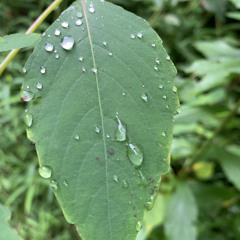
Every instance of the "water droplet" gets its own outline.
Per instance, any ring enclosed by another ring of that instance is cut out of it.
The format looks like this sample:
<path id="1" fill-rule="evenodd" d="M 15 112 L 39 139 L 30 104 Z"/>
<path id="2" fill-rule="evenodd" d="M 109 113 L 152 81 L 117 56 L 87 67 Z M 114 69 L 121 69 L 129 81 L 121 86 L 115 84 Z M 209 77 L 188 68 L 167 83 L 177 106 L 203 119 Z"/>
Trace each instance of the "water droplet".
<path id="1" fill-rule="evenodd" d="M 166 95 L 165 95 L 163 95 L 163 99 L 165 99 L 166 101 L 167 97 Z"/>
<path id="2" fill-rule="evenodd" d="M 158 71 L 158 67 L 156 66 L 154 66 L 154 70 Z"/>
<path id="3" fill-rule="evenodd" d="M 116 116 L 117 122 L 118 123 L 117 128 L 115 134 L 116 140 L 122 142 L 120 141 L 125 141 L 126 139 L 126 128 L 119 118 L 117 114 Z"/>
<path id="4" fill-rule="evenodd" d="M 44 32 L 44 34 L 43 32 L 41 36 L 44 37 L 46 36 L 46 32 Z"/>
<path id="5" fill-rule="evenodd" d="M 97 68 L 92 68 L 92 71 L 96 74 L 98 72 Z"/>
<path id="6" fill-rule="evenodd" d="M 133 34 L 131 34 L 131 39 L 135 39 L 135 35 Z"/>
<path id="7" fill-rule="evenodd" d="M 158 64 L 160 64 L 160 60 L 158 59 L 157 59 L 154 61 Z"/>
<path id="8" fill-rule="evenodd" d="M 120 181 L 119 180 L 117 176 L 115 175 L 113 175 L 113 180 L 116 182 Z"/>
<path id="9" fill-rule="evenodd" d="M 95 131 L 96 133 L 100 133 L 100 129 L 97 127 L 96 126 Z"/>
<path id="10" fill-rule="evenodd" d="M 48 34 L 48 38 L 52 37 L 50 36 L 52 35 Z"/>
<path id="11" fill-rule="evenodd" d="M 56 29 L 54 33 L 56 35 L 54 36 L 59 36 L 61 33 L 62 32 L 58 29 Z"/>
<path id="12" fill-rule="evenodd" d="M 107 136 L 105 137 L 110 138 L 110 135 L 108 134 L 105 135 Z"/>
<path id="13" fill-rule="evenodd" d="M 175 86 L 174 85 L 172 89 L 175 94 L 177 91 L 177 87 Z"/>
<path id="14" fill-rule="evenodd" d="M 105 41 L 103 41 L 103 45 L 106 46 L 107 46 L 107 42 Z"/>
<path id="15" fill-rule="evenodd" d="M 83 16 L 84 15 L 80 12 L 76 12 L 78 13 L 76 14 L 78 18 L 82 18 Z"/>
<path id="16" fill-rule="evenodd" d="M 68 188 L 69 184 L 66 179 L 65 181 L 64 179 L 63 184 L 66 188 L 67 186 Z"/>
<path id="17" fill-rule="evenodd" d="M 53 44 L 49 43 L 46 43 L 45 48 L 46 51 L 51 52 L 52 52 L 54 48 Z"/>
<path id="18" fill-rule="evenodd" d="M 26 89 L 29 89 L 31 87 L 28 85 L 27 84 Z"/>
<path id="19" fill-rule="evenodd" d="M 126 93 L 123 92 L 122 95 L 125 96 L 126 96 Z"/>
<path id="20" fill-rule="evenodd" d="M 75 137 L 76 140 L 79 140 L 80 138 L 78 134 L 76 134 Z"/>
<path id="21" fill-rule="evenodd" d="M 64 37 L 62 40 L 61 45 L 63 49 L 67 50 L 71 50 L 73 48 L 74 44 L 75 43 L 73 38 L 71 37 Z"/>
<path id="22" fill-rule="evenodd" d="M 81 19 L 79 19 L 75 21 L 75 25 L 77 26 L 81 26 L 83 23 Z"/>
<path id="23" fill-rule="evenodd" d="M 162 136 L 165 137 L 166 137 L 166 132 L 162 132 Z"/>
<path id="24" fill-rule="evenodd" d="M 85 67 L 82 67 L 82 72 L 86 72 L 86 71 Z"/>
<path id="25" fill-rule="evenodd" d="M 149 199 L 145 205 L 145 206 L 147 210 L 151 210 L 153 207 L 156 199 L 158 195 L 158 187 L 155 189 L 154 190 L 153 196 L 152 194 Z"/>
<path id="26" fill-rule="evenodd" d="M 163 89 L 163 85 L 160 84 L 159 87 L 161 89 Z"/>
<path id="27" fill-rule="evenodd" d="M 170 60 L 170 56 L 169 55 L 165 58 L 169 61 Z"/>
<path id="28" fill-rule="evenodd" d="M 98 0 L 102 3 L 104 3 L 106 1 L 104 0 Z"/>
<path id="29" fill-rule="evenodd" d="M 122 183 L 122 187 L 124 188 L 128 188 L 128 184 L 126 180 L 123 180 Z"/>
<path id="30" fill-rule="evenodd" d="M 24 118 L 24 122 L 27 127 L 31 127 L 33 121 L 33 117 L 32 114 L 27 113 L 29 112 L 26 112 Z"/>
<path id="31" fill-rule="evenodd" d="M 144 186 L 145 188 L 148 184 L 149 185 L 148 179 L 142 170 L 143 169 L 139 169 L 138 172 L 139 179 L 138 184 L 140 186 Z"/>
<path id="32" fill-rule="evenodd" d="M 89 7 L 89 9 L 88 9 L 90 13 L 94 13 L 95 11 L 93 4 L 90 4 Z"/>
<path id="33" fill-rule="evenodd" d="M 138 32 L 137 35 L 138 38 L 142 39 L 143 35 L 141 32 Z"/>
<path id="34" fill-rule="evenodd" d="M 69 23 L 67 21 L 63 21 L 62 24 L 61 24 L 63 28 L 68 28 L 69 27 Z"/>
<path id="35" fill-rule="evenodd" d="M 154 43 L 152 43 L 152 47 L 156 47 L 156 44 Z"/>
<path id="36" fill-rule="evenodd" d="M 39 82 L 36 84 L 36 88 L 40 90 L 42 89 L 43 85 L 43 84 Z"/>
<path id="37" fill-rule="evenodd" d="M 58 54 L 56 54 L 55 57 L 57 59 L 59 59 L 60 55 Z"/>
<path id="38" fill-rule="evenodd" d="M 79 58 L 79 62 L 80 60 L 82 62 L 84 59 L 81 55 Z"/>
<path id="39" fill-rule="evenodd" d="M 58 190 L 58 184 L 56 180 L 51 180 L 50 182 L 50 186 L 53 188 L 51 189 Z"/>
<path id="40" fill-rule="evenodd" d="M 178 115 L 181 111 L 181 107 L 177 107 L 176 111 Z"/>
<path id="41" fill-rule="evenodd" d="M 109 56 L 113 56 L 113 53 L 109 52 L 108 54 Z"/>
<path id="42" fill-rule="evenodd" d="M 142 228 L 142 221 L 138 221 L 136 225 L 136 231 L 139 232 Z"/>
<path id="43" fill-rule="evenodd" d="M 23 73 L 26 73 L 27 72 L 26 68 L 23 68 Z"/>
<path id="44" fill-rule="evenodd" d="M 141 165 L 143 161 L 143 154 L 141 150 L 140 151 L 139 147 L 131 143 L 130 143 L 128 144 L 127 145 L 128 150 L 127 153 L 128 157 L 134 166 L 134 167 L 138 168 L 137 167 L 141 166 Z"/>
<path id="45" fill-rule="evenodd" d="M 46 72 L 46 68 L 43 66 L 41 66 L 40 69 L 41 74 L 45 74 Z"/>
<path id="46" fill-rule="evenodd" d="M 31 101 L 34 97 L 34 93 L 33 93 L 29 91 L 24 90 L 20 92 L 20 97 L 22 101 L 27 102 Z"/>
<path id="47" fill-rule="evenodd" d="M 41 177 L 46 178 L 50 178 L 52 174 L 52 171 L 50 167 L 46 166 L 43 166 L 39 168 L 39 175 L 40 173 Z"/>
<path id="48" fill-rule="evenodd" d="M 148 101 L 148 97 L 144 92 L 141 97 L 146 103 Z"/>

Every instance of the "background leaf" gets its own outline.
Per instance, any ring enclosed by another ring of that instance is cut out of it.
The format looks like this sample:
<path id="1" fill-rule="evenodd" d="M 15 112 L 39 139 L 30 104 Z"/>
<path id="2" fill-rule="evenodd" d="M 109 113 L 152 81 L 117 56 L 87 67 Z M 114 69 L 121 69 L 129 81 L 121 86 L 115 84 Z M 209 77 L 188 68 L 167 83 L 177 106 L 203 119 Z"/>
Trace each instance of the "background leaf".
<path id="1" fill-rule="evenodd" d="M 40 36 L 40 34 L 34 33 L 29 34 L 21 33 L 17 33 L 15 34 L 7 35 L 1 38 L 0 40 L 0 52 L 7 51 L 14 49 L 16 49 L 33 46 L 39 38 Z M 2 38 L 3 41 L 1 41 Z"/>
<path id="2" fill-rule="evenodd" d="M 109 239 L 120 240 L 134 239 L 137 233 L 141 228 L 144 209 L 152 206 L 157 195 L 161 175 L 169 170 L 169 155 L 172 136 L 173 114 L 178 112 L 176 89 L 171 81 L 177 72 L 162 46 L 162 42 L 146 21 L 115 6 L 106 2 L 96 1 L 86 1 L 83 7 L 81 2 L 77 1 L 61 15 L 45 33 L 36 47 L 26 66 L 27 76 L 22 88 L 21 97 L 23 101 L 29 101 L 35 96 L 35 103 L 39 104 L 25 112 L 25 122 L 28 127 L 28 137 L 35 142 L 40 162 L 40 174 L 44 177 L 50 179 L 50 183 L 59 201 L 67 220 L 76 225 L 81 236 L 85 239 Z"/>

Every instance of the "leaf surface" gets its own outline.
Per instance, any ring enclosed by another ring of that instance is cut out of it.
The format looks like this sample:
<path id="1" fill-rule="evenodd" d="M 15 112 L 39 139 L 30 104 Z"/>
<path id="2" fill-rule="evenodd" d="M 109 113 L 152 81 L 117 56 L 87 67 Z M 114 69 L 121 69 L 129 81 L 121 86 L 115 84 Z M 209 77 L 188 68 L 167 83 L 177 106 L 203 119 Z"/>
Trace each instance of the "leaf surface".
<path id="1" fill-rule="evenodd" d="M 22 100 L 29 101 L 35 96 L 36 105 L 27 111 L 25 121 L 28 127 L 28 137 L 35 142 L 39 158 L 41 175 L 49 178 L 51 184 L 68 222 L 77 225 L 78 231 L 83 239 L 92 240 L 128 240 L 135 239 L 138 230 L 140 230 L 145 206 L 153 202 L 159 187 L 160 175 L 166 173 L 169 168 L 169 155 L 172 136 L 173 116 L 177 110 L 178 104 L 176 90 L 173 86 L 173 79 L 176 74 L 176 70 L 166 53 L 159 37 L 150 27 L 146 21 L 118 7 L 107 2 L 97 1 L 76 1 L 48 29 L 35 48 L 26 66 L 27 74 L 21 93 Z M 51 51 L 46 51 L 46 46 L 54 46 Z"/>
<path id="2" fill-rule="evenodd" d="M 16 49 L 33 46 L 39 38 L 40 36 L 40 34 L 33 33 L 25 35 L 27 34 L 24 33 L 17 33 L 15 34 L 7 35 L 1 38 L 0 39 L 0 52 L 7 51 L 14 49 Z"/>

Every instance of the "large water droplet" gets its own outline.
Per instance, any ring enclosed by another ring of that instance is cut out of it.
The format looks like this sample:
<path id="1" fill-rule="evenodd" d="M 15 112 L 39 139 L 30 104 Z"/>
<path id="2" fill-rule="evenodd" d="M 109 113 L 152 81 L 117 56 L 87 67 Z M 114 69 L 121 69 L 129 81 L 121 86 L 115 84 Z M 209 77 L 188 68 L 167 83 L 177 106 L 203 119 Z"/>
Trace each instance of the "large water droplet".
<path id="1" fill-rule="evenodd" d="M 148 101 L 148 97 L 144 92 L 141 97 L 146 103 Z"/>
<path id="2" fill-rule="evenodd" d="M 139 232 L 142 228 L 142 221 L 138 221 L 136 225 L 136 231 Z"/>
<path id="3" fill-rule="evenodd" d="M 116 140 L 122 142 L 120 141 L 125 141 L 126 139 L 126 128 L 125 126 L 121 121 L 118 116 L 117 114 L 116 116 L 118 125 L 117 126 L 116 133 L 115 131 Z"/>
<path id="4" fill-rule="evenodd" d="M 56 29 L 54 33 L 56 35 L 54 36 L 59 36 L 61 33 L 62 32 L 58 29 Z"/>
<path id="5" fill-rule="evenodd" d="M 62 48 L 66 50 L 71 50 L 73 48 L 74 44 L 75 43 L 73 38 L 71 37 L 67 37 L 67 36 L 63 38 L 61 44 Z"/>
<path id="6" fill-rule="evenodd" d="M 52 189 L 57 190 L 58 190 L 58 184 L 56 180 L 51 180 L 50 185 L 52 188 Z"/>
<path id="7" fill-rule="evenodd" d="M 134 167 L 138 168 L 137 167 L 141 166 L 141 165 L 143 161 L 143 153 L 138 146 L 135 145 L 131 143 L 127 144 L 128 151 L 127 152 L 128 157 L 134 166 Z"/>
<path id="8" fill-rule="evenodd" d="M 81 26 L 83 23 L 81 19 L 79 19 L 75 21 L 75 25 L 77 26 Z"/>
<path id="9" fill-rule="evenodd" d="M 26 112 L 24 118 L 24 122 L 27 127 L 31 127 L 33 121 L 33 117 L 32 114 L 27 113 L 29 112 Z"/>
<path id="10" fill-rule="evenodd" d="M 46 68 L 43 66 L 40 67 L 40 72 L 41 74 L 45 74 L 46 72 Z"/>
<path id="11" fill-rule="evenodd" d="M 40 173 L 41 177 L 46 178 L 50 178 L 52 174 L 52 171 L 50 167 L 46 166 L 43 166 L 39 168 L 39 175 Z"/>
<path id="12" fill-rule="evenodd" d="M 62 24 L 63 29 L 64 28 L 68 28 L 69 27 L 69 23 L 67 21 L 63 21 Z"/>
<path id="13" fill-rule="evenodd" d="M 36 88 L 40 90 L 43 88 L 43 84 L 39 82 L 36 84 Z"/>
<path id="14" fill-rule="evenodd" d="M 45 48 L 46 51 L 51 52 L 52 52 L 54 48 L 53 44 L 49 43 L 46 43 Z"/>
<path id="15" fill-rule="evenodd" d="M 117 176 L 118 175 L 113 175 L 113 180 L 116 182 L 120 181 L 119 180 Z"/>
<path id="16" fill-rule="evenodd" d="M 27 102 L 31 101 L 34 97 L 34 93 L 31 93 L 33 92 L 23 90 L 22 92 L 21 90 L 20 96 L 21 100 Z"/>

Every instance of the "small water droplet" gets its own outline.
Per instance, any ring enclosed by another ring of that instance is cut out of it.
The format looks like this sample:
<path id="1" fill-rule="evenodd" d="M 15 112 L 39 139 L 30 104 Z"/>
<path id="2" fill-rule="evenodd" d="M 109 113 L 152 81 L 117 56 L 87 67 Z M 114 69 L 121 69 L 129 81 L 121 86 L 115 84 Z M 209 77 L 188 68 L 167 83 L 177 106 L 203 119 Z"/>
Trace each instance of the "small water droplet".
<path id="1" fill-rule="evenodd" d="M 123 92 L 122 95 L 125 96 L 126 96 L 126 93 Z"/>
<path id="2" fill-rule="evenodd" d="M 61 24 L 63 28 L 68 28 L 69 27 L 69 23 L 67 21 L 63 21 L 62 24 Z"/>
<path id="3" fill-rule="evenodd" d="M 178 115 L 181 111 L 181 107 L 177 107 L 176 111 Z"/>
<path id="4" fill-rule="evenodd" d="M 148 101 L 148 97 L 144 92 L 141 97 L 146 103 Z"/>
<path id="5" fill-rule="evenodd" d="M 90 13 L 94 13 L 95 11 L 93 4 L 90 4 L 89 7 L 89 9 L 88 9 Z"/>
<path id="6" fill-rule="evenodd" d="M 100 129 L 97 127 L 96 126 L 95 131 L 96 133 L 100 133 Z"/>
<path id="7" fill-rule="evenodd" d="M 76 27 L 77 26 L 81 26 L 83 23 L 81 19 L 77 19 L 75 22 Z"/>
<path id="8" fill-rule="evenodd" d="M 122 183 L 122 187 L 124 188 L 128 188 L 128 184 L 126 180 L 123 180 Z"/>
<path id="9" fill-rule="evenodd" d="M 119 115 L 116 115 L 117 123 L 118 123 L 117 128 L 115 134 L 115 136 L 116 140 L 121 142 L 126 140 L 126 128 L 125 126 L 121 121 L 118 116 Z"/>
<path id="10" fill-rule="evenodd" d="M 46 72 L 46 68 L 43 66 L 40 67 L 40 72 L 41 74 L 45 74 Z"/>
<path id="11" fill-rule="evenodd" d="M 80 12 L 76 12 L 78 13 L 76 14 L 78 18 L 82 18 L 83 16 L 84 15 Z"/>
<path id="12" fill-rule="evenodd" d="M 110 135 L 108 134 L 106 134 L 106 138 L 110 138 Z"/>
<path id="13" fill-rule="evenodd" d="M 86 71 L 85 67 L 82 67 L 82 72 L 86 72 Z"/>
<path id="14" fill-rule="evenodd" d="M 51 180 L 50 182 L 50 186 L 53 188 L 51 189 L 58 190 L 58 184 L 56 180 Z"/>
<path id="15" fill-rule="evenodd" d="M 23 68 L 23 73 L 26 73 L 27 72 L 26 68 Z"/>
<path id="16" fill-rule="evenodd" d="M 143 169 L 139 169 L 138 172 L 139 179 L 138 184 L 140 186 L 144 186 L 145 188 L 148 184 L 149 185 L 148 179 L 145 174 L 142 170 Z"/>
<path id="17" fill-rule="evenodd" d="M 160 60 L 158 59 L 157 59 L 154 61 L 158 64 L 160 64 Z"/>
<path id="18" fill-rule="evenodd" d="M 50 36 L 52 35 L 48 34 L 48 38 L 52 37 Z"/>
<path id="19" fill-rule="evenodd" d="M 162 136 L 165 137 L 166 137 L 166 132 L 162 132 Z"/>
<path id="20" fill-rule="evenodd" d="M 20 92 L 20 97 L 22 101 L 27 102 L 31 101 L 34 97 L 34 93 L 33 93 L 29 91 L 24 90 Z"/>
<path id="21" fill-rule="evenodd" d="M 56 54 L 55 57 L 57 59 L 59 59 L 60 55 L 58 54 Z"/>
<path id="22" fill-rule="evenodd" d="M 161 89 L 163 89 L 163 85 L 160 84 L 159 87 Z"/>
<path id="23" fill-rule="evenodd" d="M 27 113 L 29 112 L 26 112 L 24 118 L 24 122 L 27 127 L 31 127 L 33 121 L 33 117 L 32 114 Z"/>
<path id="24" fill-rule="evenodd" d="M 170 60 L 170 56 L 169 55 L 165 58 L 169 61 Z"/>
<path id="25" fill-rule="evenodd" d="M 97 68 L 92 68 L 92 71 L 96 74 L 98 72 Z"/>
<path id="26" fill-rule="evenodd" d="M 167 97 L 166 95 L 165 95 L 163 95 L 163 99 L 165 99 L 166 101 Z"/>
<path id="27" fill-rule="evenodd" d="M 46 36 L 46 32 L 44 32 L 44 34 L 43 32 L 41 36 L 44 37 Z"/>
<path id="28" fill-rule="evenodd" d="M 115 175 L 113 175 L 113 180 L 116 182 L 120 181 L 119 180 L 117 176 Z"/>
<path id="29" fill-rule="evenodd" d="M 81 55 L 79 58 L 79 62 L 80 60 L 82 62 L 84 59 Z"/>
<path id="30" fill-rule="evenodd" d="M 135 35 L 133 34 L 131 34 L 131 39 L 135 39 Z"/>
<path id="31" fill-rule="evenodd" d="M 141 32 L 138 32 L 137 35 L 138 38 L 142 39 L 143 35 Z"/>
<path id="32" fill-rule="evenodd" d="M 53 44 L 49 43 L 46 43 L 45 48 L 46 51 L 51 52 L 52 52 L 54 48 Z"/>
<path id="33" fill-rule="evenodd" d="M 130 143 L 128 144 L 127 145 L 128 150 L 127 153 L 128 157 L 134 166 L 134 167 L 138 168 L 137 167 L 141 166 L 141 165 L 143 161 L 143 154 L 139 147 L 131 143 Z"/>
<path id="34" fill-rule="evenodd" d="M 40 173 L 41 177 L 46 178 L 50 178 L 52 174 L 52 171 L 50 167 L 46 166 L 43 166 L 39 168 L 39 175 Z"/>
<path id="35" fill-rule="evenodd" d="M 108 54 L 109 56 L 113 56 L 113 53 L 109 52 Z"/>
<path id="36" fill-rule="evenodd" d="M 154 43 L 152 43 L 152 47 L 156 47 L 156 44 Z"/>
<path id="37" fill-rule="evenodd" d="M 75 137 L 76 140 L 79 140 L 80 138 L 78 134 L 76 134 Z"/>
<path id="38" fill-rule="evenodd" d="M 29 89 L 31 87 L 28 85 L 27 84 L 26 89 Z"/>
<path id="39" fill-rule="evenodd" d="M 158 67 L 156 66 L 154 66 L 154 70 L 158 71 Z"/>
<path id="40" fill-rule="evenodd" d="M 106 46 L 107 46 L 107 42 L 105 41 L 103 41 L 103 45 Z"/>
<path id="41" fill-rule="evenodd" d="M 43 84 L 39 82 L 36 84 L 36 88 L 40 90 L 42 89 L 43 85 Z"/>
<path id="42" fill-rule="evenodd" d="M 142 228 L 142 221 L 138 221 L 136 225 L 136 231 L 139 232 Z"/>
<path id="43" fill-rule="evenodd" d="M 62 32 L 58 29 L 56 29 L 54 33 L 56 35 L 54 36 L 59 36 L 61 33 Z"/>
<path id="44" fill-rule="evenodd" d="M 175 86 L 174 85 L 172 89 L 175 94 L 177 91 L 177 87 Z"/>
<path id="45" fill-rule="evenodd" d="M 71 37 L 67 37 L 67 36 L 63 38 L 61 44 L 62 48 L 66 50 L 71 50 L 73 47 L 75 42 L 73 38 Z"/>
<path id="46" fill-rule="evenodd" d="M 69 184 L 66 179 L 65 181 L 64 179 L 63 184 L 66 188 L 67 186 L 68 188 Z"/>

